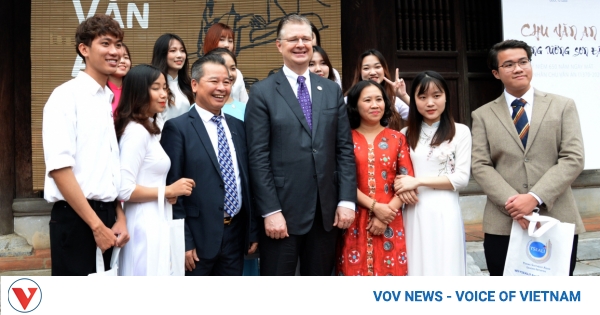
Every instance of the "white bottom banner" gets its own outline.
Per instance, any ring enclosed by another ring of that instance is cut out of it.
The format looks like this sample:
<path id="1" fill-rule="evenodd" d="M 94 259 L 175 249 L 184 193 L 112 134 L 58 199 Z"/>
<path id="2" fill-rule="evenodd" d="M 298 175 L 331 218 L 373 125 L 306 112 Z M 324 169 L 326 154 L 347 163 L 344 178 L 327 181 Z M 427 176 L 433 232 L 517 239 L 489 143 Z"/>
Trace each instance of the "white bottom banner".
<path id="1" fill-rule="evenodd" d="M 28 313 L 35 314 L 181 314 L 216 313 L 231 314 L 244 312 L 248 314 L 298 314 L 334 312 L 340 314 L 396 314 L 408 311 L 450 313 L 457 311 L 468 314 L 473 311 L 483 311 L 487 314 L 500 314 L 508 311 L 531 312 L 549 311 L 553 314 L 567 313 L 600 309 L 600 289 L 597 277 L 427 277 L 196 277 L 27 277 L 1 277 L 1 310 L 3 315 Z"/>

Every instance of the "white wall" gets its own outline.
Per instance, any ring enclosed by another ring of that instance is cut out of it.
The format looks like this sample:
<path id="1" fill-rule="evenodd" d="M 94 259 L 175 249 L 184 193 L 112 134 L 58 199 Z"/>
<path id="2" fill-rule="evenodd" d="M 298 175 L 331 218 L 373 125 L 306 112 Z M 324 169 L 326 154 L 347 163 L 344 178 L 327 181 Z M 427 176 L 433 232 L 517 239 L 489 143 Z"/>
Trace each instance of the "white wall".
<path id="1" fill-rule="evenodd" d="M 578 109 L 583 133 L 585 150 L 585 169 L 600 169 L 600 34 L 600 20 L 598 16 L 600 9 L 600 0 L 502 0 L 504 38 L 526 41 L 535 51 L 532 58 L 533 76 L 532 86 L 546 92 L 563 95 L 574 99 Z"/>

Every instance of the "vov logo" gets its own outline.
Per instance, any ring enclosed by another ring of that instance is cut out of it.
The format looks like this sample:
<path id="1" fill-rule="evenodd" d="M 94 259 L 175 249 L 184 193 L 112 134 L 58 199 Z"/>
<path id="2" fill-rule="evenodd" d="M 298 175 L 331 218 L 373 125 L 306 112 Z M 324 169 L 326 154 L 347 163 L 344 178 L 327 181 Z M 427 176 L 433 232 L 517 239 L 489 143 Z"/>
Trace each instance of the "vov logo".
<path id="1" fill-rule="evenodd" d="M 42 293 L 41 289 L 38 284 L 34 281 L 30 279 L 26 278 L 22 278 L 13 282 L 9 288 L 8 297 L 8 301 L 12 308 L 19 312 L 24 313 L 28 313 L 36 309 L 40 305 L 42 297 Z"/>

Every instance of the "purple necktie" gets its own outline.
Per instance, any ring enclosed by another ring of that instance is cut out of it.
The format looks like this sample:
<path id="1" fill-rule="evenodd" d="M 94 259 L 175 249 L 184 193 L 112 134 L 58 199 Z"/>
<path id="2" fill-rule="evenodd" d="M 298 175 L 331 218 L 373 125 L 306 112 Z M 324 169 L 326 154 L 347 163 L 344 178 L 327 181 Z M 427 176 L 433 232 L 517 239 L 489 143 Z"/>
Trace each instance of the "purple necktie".
<path id="1" fill-rule="evenodd" d="M 299 85 L 297 94 L 298 100 L 303 112 L 309 127 L 312 131 L 312 105 L 307 87 L 305 83 L 305 77 L 299 75 L 297 81 Z"/>

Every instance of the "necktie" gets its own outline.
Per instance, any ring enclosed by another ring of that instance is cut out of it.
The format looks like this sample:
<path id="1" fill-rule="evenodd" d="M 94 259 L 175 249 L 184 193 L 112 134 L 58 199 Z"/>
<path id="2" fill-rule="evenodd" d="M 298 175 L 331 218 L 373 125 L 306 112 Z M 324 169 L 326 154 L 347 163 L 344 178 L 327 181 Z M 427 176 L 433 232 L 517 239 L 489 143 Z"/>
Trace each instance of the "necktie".
<path id="1" fill-rule="evenodd" d="M 210 120 L 217 124 L 218 138 L 218 156 L 222 177 L 224 182 L 225 194 L 224 202 L 225 210 L 228 215 L 233 217 L 239 206 L 235 173 L 232 160 L 230 150 L 224 129 L 222 123 L 223 116 L 213 116 Z"/>
<path id="2" fill-rule="evenodd" d="M 299 85 L 298 87 L 298 91 L 297 95 L 299 103 L 300 104 L 305 117 L 310 128 L 312 131 L 312 105 L 306 84 L 305 83 L 305 77 L 299 75 L 297 81 Z"/>
<path id="3" fill-rule="evenodd" d="M 514 123 L 516 127 L 517 132 L 522 143 L 524 148 L 526 147 L 527 137 L 528 139 L 529 124 L 527 116 L 524 109 L 524 106 L 526 103 L 525 99 L 517 98 L 512 102 L 511 106 L 513 109 L 512 118 Z"/>

